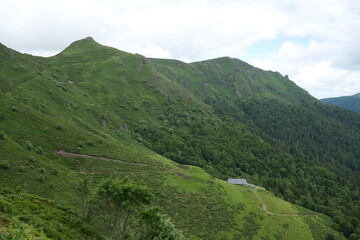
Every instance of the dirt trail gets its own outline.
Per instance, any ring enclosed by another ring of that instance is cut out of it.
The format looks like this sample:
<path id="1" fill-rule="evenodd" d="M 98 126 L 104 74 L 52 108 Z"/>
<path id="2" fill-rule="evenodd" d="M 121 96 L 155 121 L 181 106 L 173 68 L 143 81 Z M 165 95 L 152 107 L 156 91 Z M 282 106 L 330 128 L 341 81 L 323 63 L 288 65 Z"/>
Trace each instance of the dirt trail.
<path id="1" fill-rule="evenodd" d="M 269 215 L 280 216 L 291 216 L 300 217 L 315 216 L 319 216 L 316 214 L 306 214 L 288 213 L 274 213 L 269 211 L 266 204 L 263 200 L 259 195 L 257 191 L 258 191 L 259 187 L 257 185 L 253 191 L 254 193 L 258 199 L 262 204 L 262 209 L 265 213 Z"/>
<path id="2" fill-rule="evenodd" d="M 74 153 L 63 150 L 57 150 L 56 153 L 63 156 L 68 157 L 84 157 L 89 158 L 98 159 L 106 161 L 110 161 L 121 162 L 130 164 L 135 165 L 146 166 L 150 166 L 150 164 L 145 163 L 133 162 L 121 160 L 108 158 L 106 157 L 90 155 L 86 154 L 82 154 Z"/>
<path id="3" fill-rule="evenodd" d="M 86 154 L 74 153 L 63 150 L 57 150 L 56 153 L 65 157 L 82 157 L 96 159 L 107 161 L 119 162 L 133 165 L 144 166 L 150 166 L 163 169 L 170 171 L 176 171 L 177 174 L 182 177 L 187 179 L 190 178 L 190 177 L 183 173 L 180 173 L 175 170 L 179 170 L 175 168 L 170 168 L 159 165 L 147 163 L 134 162 L 116 159 L 109 158 L 107 157 L 90 155 Z M 185 169 L 188 167 L 180 165 L 175 165 L 179 168 L 181 169 Z"/>

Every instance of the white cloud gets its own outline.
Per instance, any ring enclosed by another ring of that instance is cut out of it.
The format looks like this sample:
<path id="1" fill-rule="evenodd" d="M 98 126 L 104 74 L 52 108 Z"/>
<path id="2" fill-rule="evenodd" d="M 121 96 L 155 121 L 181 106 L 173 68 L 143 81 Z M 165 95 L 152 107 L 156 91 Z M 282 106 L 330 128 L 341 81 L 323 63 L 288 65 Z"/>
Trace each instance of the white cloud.
<path id="1" fill-rule="evenodd" d="M 301 87 L 308 90 L 312 95 L 318 98 L 323 98 L 333 96 L 351 95 L 360 92 L 360 70 L 350 70 L 337 67 L 333 60 L 328 56 L 339 56 L 338 44 L 334 43 L 319 43 L 315 41 L 311 41 L 307 46 L 301 46 L 301 45 L 289 42 L 284 42 L 277 53 L 271 55 L 264 60 L 254 59 L 250 62 L 256 66 L 264 69 L 278 71 L 284 74 L 288 74 L 292 80 L 296 82 Z"/>
<path id="2" fill-rule="evenodd" d="M 171 55 L 169 51 L 164 50 L 161 48 L 160 47 L 151 45 L 152 46 L 148 46 L 143 52 L 143 53 L 146 57 L 159 58 L 171 59 Z"/>
<path id="3" fill-rule="evenodd" d="M 190 61 L 190 59 L 186 57 L 181 57 L 177 60 L 179 60 L 183 62 L 189 63 Z"/>

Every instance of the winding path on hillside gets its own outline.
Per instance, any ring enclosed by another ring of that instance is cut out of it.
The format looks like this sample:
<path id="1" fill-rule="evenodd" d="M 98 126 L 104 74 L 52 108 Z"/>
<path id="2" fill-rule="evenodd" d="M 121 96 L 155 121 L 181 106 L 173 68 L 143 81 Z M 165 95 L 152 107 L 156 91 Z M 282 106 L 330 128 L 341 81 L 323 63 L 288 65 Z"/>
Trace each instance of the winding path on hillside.
<path id="1" fill-rule="evenodd" d="M 97 156 L 85 154 L 74 153 L 63 150 L 57 150 L 56 153 L 63 156 L 68 157 L 83 157 L 87 158 L 98 159 L 106 161 L 110 161 L 126 163 L 134 165 L 146 166 L 150 166 L 151 164 L 146 163 L 134 162 L 127 161 L 116 159 L 109 158 L 101 156 Z"/>
<path id="2" fill-rule="evenodd" d="M 269 211 L 267 206 L 263 199 L 262 199 L 258 193 L 258 191 L 259 187 L 257 186 L 253 189 L 252 189 L 254 193 L 258 199 L 261 203 L 262 205 L 262 209 L 265 213 L 269 215 L 280 216 L 286 216 L 303 217 L 307 217 L 318 216 L 318 214 L 307 214 L 289 213 L 276 213 Z"/>
<path id="3" fill-rule="evenodd" d="M 84 154 L 69 152 L 65 150 L 57 150 L 56 153 L 62 156 L 67 157 L 81 157 L 88 158 L 97 159 L 105 161 L 119 162 L 133 165 L 144 166 L 149 166 L 164 169 L 169 171 L 173 171 L 177 173 L 180 177 L 188 179 L 189 178 L 191 178 L 189 176 L 183 173 L 179 172 L 176 171 L 180 169 L 166 167 L 164 166 L 155 164 L 138 162 L 127 161 L 123 160 L 110 158 L 102 156 L 98 156 L 86 154 Z M 176 166 L 181 169 L 187 168 L 186 166 L 178 165 Z"/>

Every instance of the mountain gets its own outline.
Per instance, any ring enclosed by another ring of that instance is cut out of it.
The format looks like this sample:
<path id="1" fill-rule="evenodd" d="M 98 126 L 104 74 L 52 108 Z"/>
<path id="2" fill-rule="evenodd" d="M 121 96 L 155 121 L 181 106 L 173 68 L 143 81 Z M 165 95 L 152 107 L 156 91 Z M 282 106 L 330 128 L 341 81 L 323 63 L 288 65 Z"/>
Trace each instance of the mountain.
<path id="1" fill-rule="evenodd" d="M 322 102 L 332 105 L 348 109 L 355 112 L 360 112 L 360 93 L 350 96 L 346 96 L 333 98 L 329 98 L 321 99 Z"/>
<path id="2" fill-rule="evenodd" d="M 154 194 L 154 205 L 161 206 L 160 212 L 168 215 L 188 239 L 341 239 L 345 236 L 355 238 L 359 232 L 359 151 L 357 146 L 360 135 L 359 115 L 321 103 L 281 74 L 257 69 L 237 59 L 222 58 L 187 64 L 176 60 L 152 59 L 101 45 L 89 37 L 75 42 L 56 56 L 45 58 L 22 54 L 0 45 L 0 150 L 1 162 L 0 187 L 16 189 L 15 193 L 7 190 L 2 193 L 5 204 L 19 206 L 17 191 L 24 195 L 23 206 L 32 201 L 28 194 L 34 194 L 54 201 L 71 214 L 80 214 L 81 198 L 76 185 L 84 179 L 90 179 L 90 188 L 94 189 L 106 177 L 128 177 L 133 181 L 150 189 Z M 0 221 L 0 229 L 8 229 L 11 221 L 27 229 L 34 228 L 52 239 L 62 225 L 54 222 L 54 230 L 44 225 L 37 217 L 47 217 L 39 211 L 30 212 L 25 207 L 11 213 L 4 210 L 0 203 L 1 216 L 9 220 Z M 80 227 L 64 226 L 63 230 L 71 240 L 71 231 L 77 231 L 75 239 L 110 237 L 103 224 L 90 224 L 78 215 Z M 250 182 L 267 189 L 228 185 L 224 180 L 230 177 L 245 178 Z M 53 205 L 49 211 L 56 211 L 58 205 Z M 30 219 L 36 215 L 36 224 Z"/>

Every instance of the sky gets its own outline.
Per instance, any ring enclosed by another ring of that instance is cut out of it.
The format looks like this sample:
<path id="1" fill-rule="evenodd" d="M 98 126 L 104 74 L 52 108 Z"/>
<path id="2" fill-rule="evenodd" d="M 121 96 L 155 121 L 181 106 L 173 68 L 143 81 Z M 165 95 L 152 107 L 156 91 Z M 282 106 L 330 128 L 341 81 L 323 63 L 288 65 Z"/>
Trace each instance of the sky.
<path id="1" fill-rule="evenodd" d="M 138 53 L 148 57 L 165 58 L 172 58 L 187 62 L 197 61 L 226 56 L 240 59 L 265 70 L 277 71 L 284 75 L 288 75 L 291 80 L 317 98 L 335 97 L 360 93 L 360 1 L 354 0 L 145 0 L 0 0 L 0 42 L 8 47 L 21 52 L 42 56 L 56 55 L 74 41 L 90 36 L 100 43 L 133 53 Z"/>

